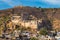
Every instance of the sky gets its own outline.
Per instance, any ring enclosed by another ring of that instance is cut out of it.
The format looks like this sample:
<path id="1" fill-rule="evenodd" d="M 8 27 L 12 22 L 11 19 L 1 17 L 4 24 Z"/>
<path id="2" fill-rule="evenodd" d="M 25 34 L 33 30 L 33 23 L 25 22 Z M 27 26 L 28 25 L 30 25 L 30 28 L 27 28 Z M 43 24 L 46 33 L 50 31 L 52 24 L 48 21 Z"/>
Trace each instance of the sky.
<path id="1" fill-rule="evenodd" d="M 60 0 L 0 0 L 0 10 L 2 10 L 15 7 L 16 6 L 28 6 L 35 7 L 48 8 L 60 8 Z"/>

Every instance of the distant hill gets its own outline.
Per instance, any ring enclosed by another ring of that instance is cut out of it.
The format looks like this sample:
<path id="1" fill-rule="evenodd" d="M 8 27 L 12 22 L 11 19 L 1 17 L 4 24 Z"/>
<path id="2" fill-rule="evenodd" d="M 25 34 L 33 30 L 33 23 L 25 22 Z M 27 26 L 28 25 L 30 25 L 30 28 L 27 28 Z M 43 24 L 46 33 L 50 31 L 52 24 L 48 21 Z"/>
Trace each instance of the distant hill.
<path id="1" fill-rule="evenodd" d="M 59 8 L 55 9 L 57 8 L 53 9 L 55 8 L 51 9 L 53 8 L 42 8 L 30 7 L 25 7 L 19 6 L 17 7 L 16 7 L 4 10 L 0 10 L 0 16 L 4 15 L 15 14 L 20 14 L 25 12 L 29 14 L 33 15 L 38 18 L 45 17 L 45 16 L 52 17 L 52 14 L 54 18 L 60 19 L 60 9 Z"/>

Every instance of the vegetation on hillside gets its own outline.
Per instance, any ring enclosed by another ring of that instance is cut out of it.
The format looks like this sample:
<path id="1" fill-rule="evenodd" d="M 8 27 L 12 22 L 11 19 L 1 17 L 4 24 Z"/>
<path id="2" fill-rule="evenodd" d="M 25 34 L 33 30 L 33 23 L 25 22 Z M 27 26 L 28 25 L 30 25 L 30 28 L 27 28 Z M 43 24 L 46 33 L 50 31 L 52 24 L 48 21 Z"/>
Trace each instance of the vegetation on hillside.
<path id="1" fill-rule="evenodd" d="M 56 23 L 53 23 L 54 19 L 59 20 L 60 20 L 60 9 L 52 8 L 54 9 L 50 8 L 44 8 L 38 7 L 40 8 L 32 7 L 34 8 L 30 7 L 26 6 L 28 7 L 19 7 L 21 6 L 17 7 L 5 10 L 0 10 L 0 16 L 2 19 L 0 21 L 0 25 L 1 25 L 5 22 L 9 20 L 11 15 L 16 14 L 20 15 L 26 13 L 30 15 L 32 15 L 38 19 L 43 19 L 43 23 L 40 23 L 44 25 L 42 26 L 42 25 L 38 27 L 48 27 L 46 28 L 49 29 L 53 28 L 54 29 L 55 27 L 56 26 L 53 27 L 54 24 L 58 23 L 58 24 L 60 23 L 59 21 L 59 23 L 56 21 Z M 58 25 L 57 25 L 59 29 L 60 25 Z"/>

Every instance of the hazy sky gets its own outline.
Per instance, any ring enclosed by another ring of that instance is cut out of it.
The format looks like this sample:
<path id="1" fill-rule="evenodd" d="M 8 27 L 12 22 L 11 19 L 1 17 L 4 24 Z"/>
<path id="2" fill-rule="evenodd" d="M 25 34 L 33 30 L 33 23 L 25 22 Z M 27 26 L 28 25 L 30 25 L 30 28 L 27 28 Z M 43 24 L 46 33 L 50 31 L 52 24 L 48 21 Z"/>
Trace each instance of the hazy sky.
<path id="1" fill-rule="evenodd" d="M 37 7 L 48 8 L 60 8 L 60 0 L 0 0 L 0 10 L 1 10 L 14 7 L 15 6 L 30 6 L 35 7 L 33 6 Z"/>

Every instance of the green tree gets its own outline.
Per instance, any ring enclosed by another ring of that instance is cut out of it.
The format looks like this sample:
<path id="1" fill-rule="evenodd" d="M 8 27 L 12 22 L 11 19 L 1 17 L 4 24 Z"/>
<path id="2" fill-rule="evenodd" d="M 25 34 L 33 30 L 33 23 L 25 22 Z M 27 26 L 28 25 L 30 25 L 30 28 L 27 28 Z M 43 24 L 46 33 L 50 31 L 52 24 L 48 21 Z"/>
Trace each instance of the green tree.
<path id="1" fill-rule="evenodd" d="M 2 24 L 0 27 L 0 36 L 3 32 L 3 30 L 4 28 Z"/>
<path id="2" fill-rule="evenodd" d="M 23 31 L 26 31 L 28 29 L 24 27 L 19 30 Z"/>
<path id="3" fill-rule="evenodd" d="M 46 28 L 41 28 L 39 33 L 41 34 L 39 35 L 47 35 L 47 33 L 48 33 Z"/>
<path id="4" fill-rule="evenodd" d="M 39 40 L 37 38 L 33 37 L 29 40 Z"/>
<path id="5" fill-rule="evenodd" d="M 29 27 L 26 28 L 28 29 L 26 30 L 31 31 L 31 28 Z"/>

